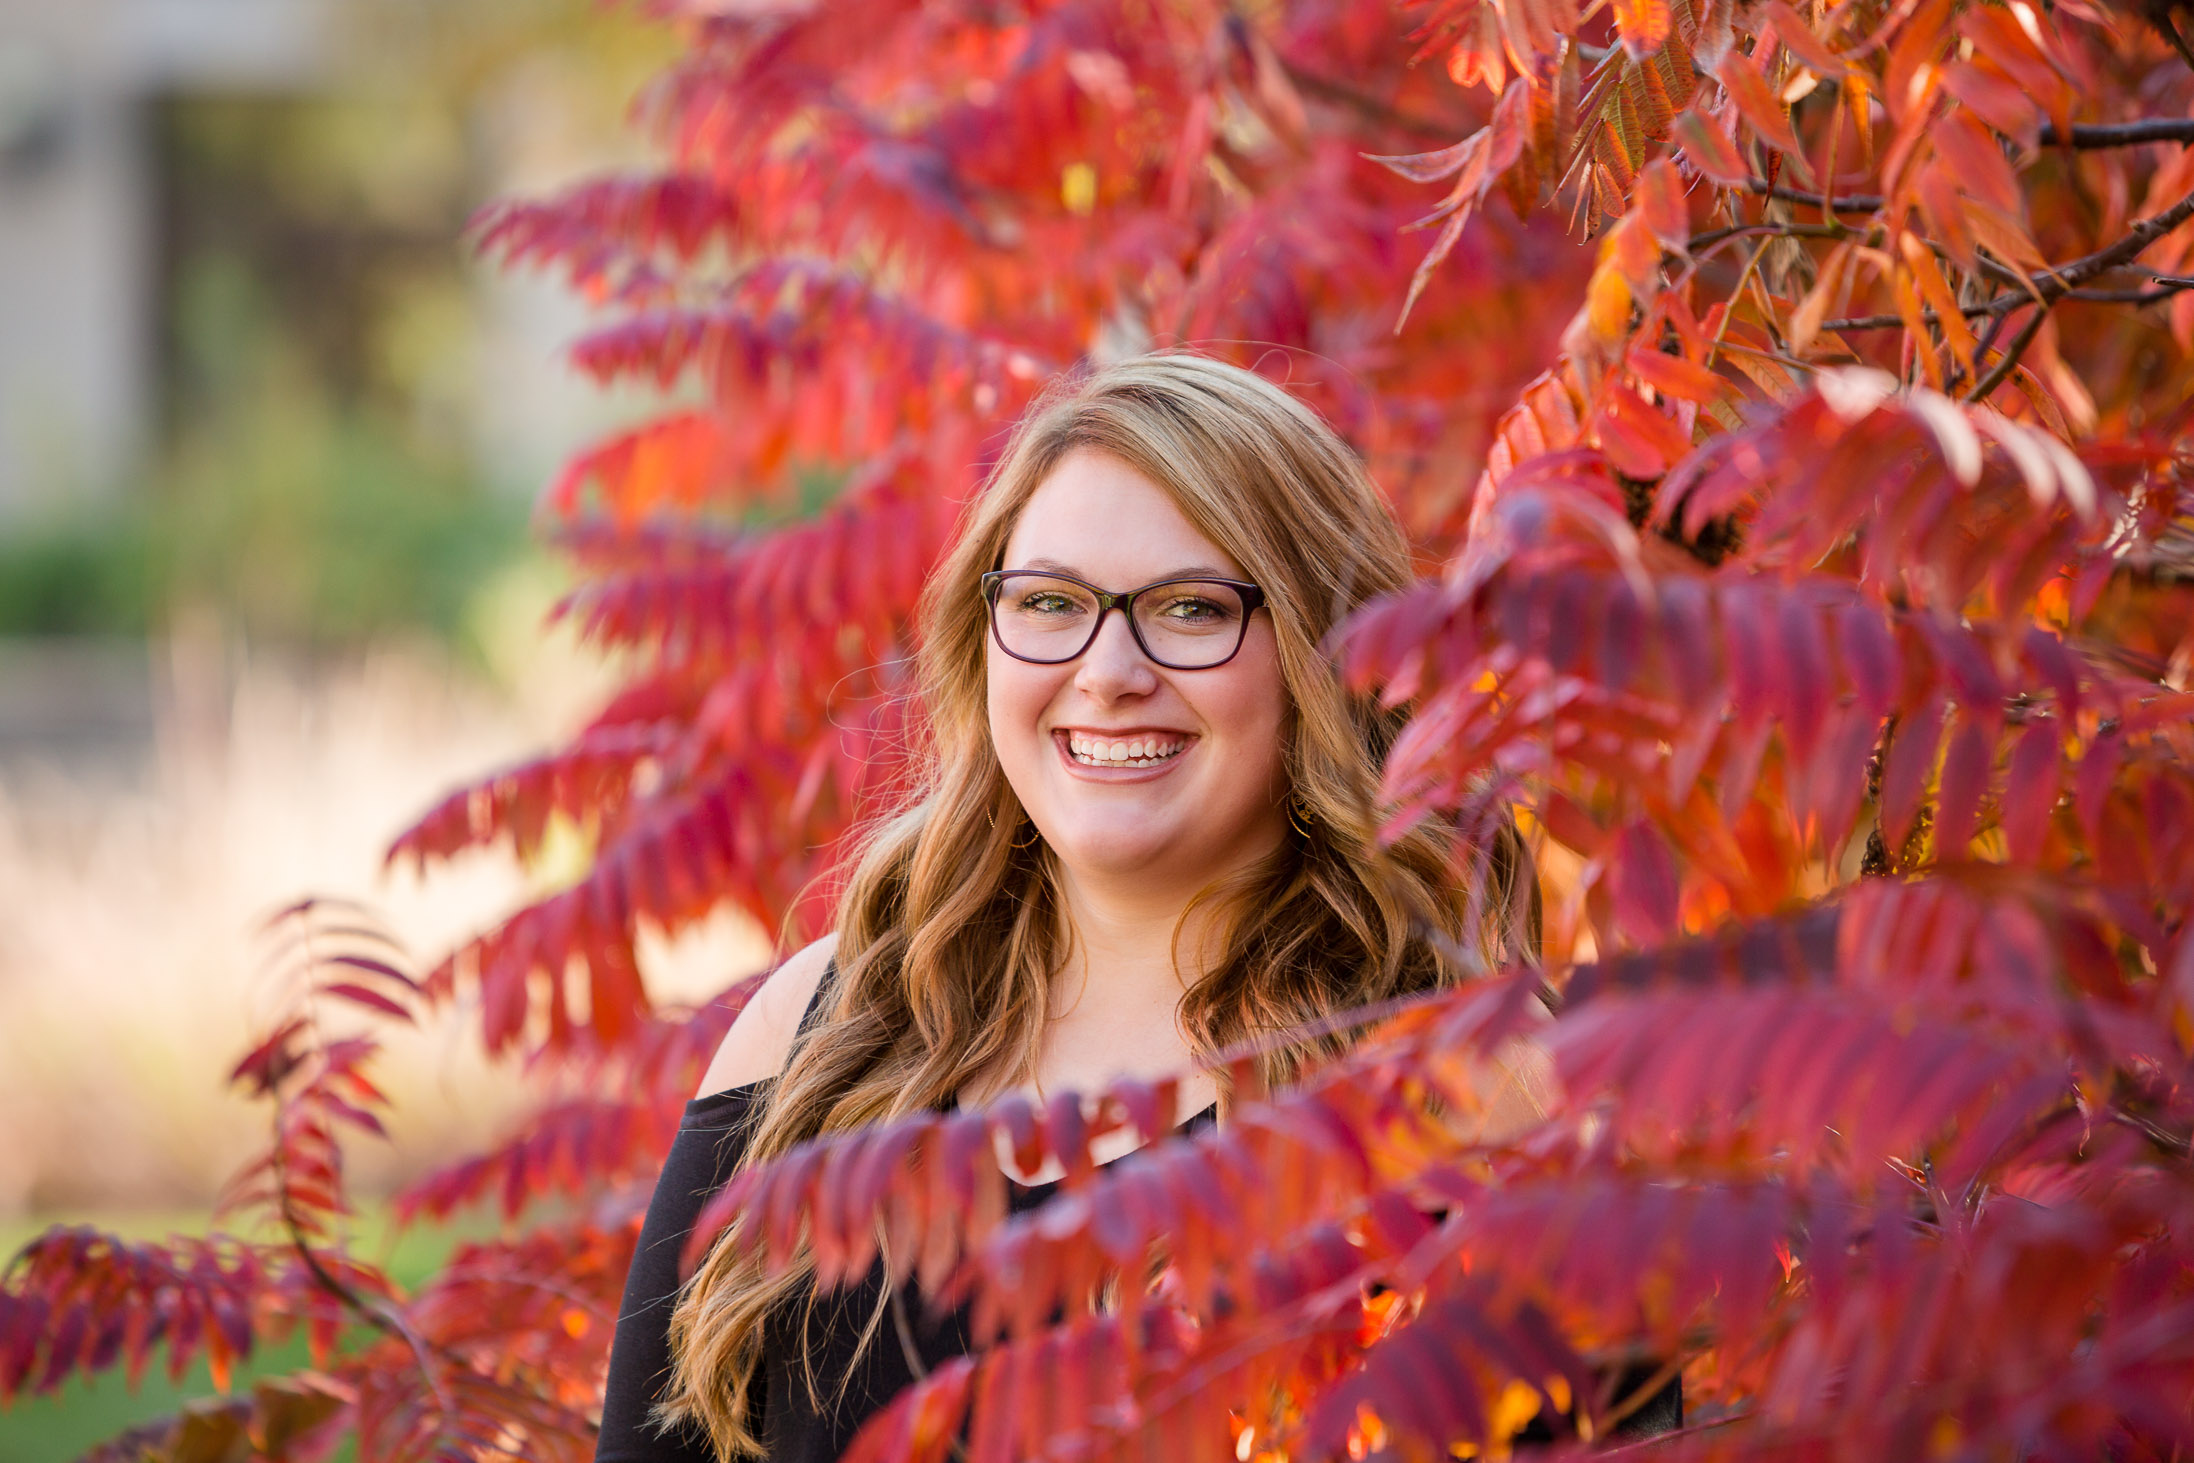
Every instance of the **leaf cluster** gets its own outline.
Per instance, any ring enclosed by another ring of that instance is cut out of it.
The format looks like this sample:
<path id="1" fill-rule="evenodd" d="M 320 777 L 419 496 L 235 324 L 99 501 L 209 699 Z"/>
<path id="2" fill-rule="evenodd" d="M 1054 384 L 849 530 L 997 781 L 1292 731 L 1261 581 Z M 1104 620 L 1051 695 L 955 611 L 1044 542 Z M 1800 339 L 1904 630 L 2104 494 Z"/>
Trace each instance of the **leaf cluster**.
<path id="1" fill-rule="evenodd" d="M 330 1419 L 369 1459 L 582 1453 L 613 1305 L 656 1156 L 742 989 L 691 1013 L 650 1002 L 635 942 L 729 909 L 817 930 L 849 831 L 902 797 L 921 718 L 904 690 L 915 595 L 1012 420 L 1054 370 L 1158 344 L 1194 343 L 1285 379 L 1349 437 L 1418 541 L 1425 577 L 1341 626 L 1331 648 L 1350 684 L 1410 713 L 1379 792 L 1390 832 L 1428 816 L 1523 830 L 1546 898 L 1542 960 L 1384 1013 L 1352 1051 L 1286 1093 L 1259 1093 L 1237 1052 L 1238 1103 L 1217 1132 L 1180 1139 L 1163 1083 L 839 1132 L 739 1177 L 699 1231 L 840 1283 L 878 1266 L 969 1312 L 976 1351 L 925 1376 L 862 1432 L 855 1458 L 1424 1458 L 1605 1445 L 1680 1376 L 1688 1423 L 1659 1449 L 1684 1456 L 2169 1458 L 2194 1445 L 2194 469 L 2187 412 L 2194 331 L 2194 62 L 2176 18 L 2069 0 L 1484 0 L 843 4 L 661 9 L 687 46 L 639 107 L 663 167 L 489 209 L 476 237 L 509 265 L 556 269 L 605 312 L 574 358 L 599 378 L 659 384 L 676 404 L 576 457 L 539 509 L 582 577 L 563 612 L 629 669 L 627 684 L 570 743 L 451 794 L 390 852 L 423 870 L 482 846 L 535 857 L 554 827 L 579 831 L 588 868 L 412 979 L 404 962 L 300 909 L 299 1007 L 238 1070 L 273 1111 L 273 1145 L 238 1190 L 279 1236 L 148 1248 L 55 1234 L 18 1259 L 0 1295 L 0 1392 L 43 1389 L 74 1371 L 322 1324 Z M 341 1143 L 378 1125 L 370 1033 L 329 1032 L 323 1009 L 388 1021 L 459 1001 L 550 1090 L 532 1123 L 405 1197 L 414 1213 L 499 1202 L 512 1228 L 407 1296 L 344 1251 Z M 998 1154 L 1064 1166 L 1064 1193 L 1027 1216 L 1009 1213 Z M 1090 1144 L 1124 1126 L 1153 1141 L 1101 1167 Z M 275 1436 L 258 1398 L 221 1413 L 252 1439 Z"/>

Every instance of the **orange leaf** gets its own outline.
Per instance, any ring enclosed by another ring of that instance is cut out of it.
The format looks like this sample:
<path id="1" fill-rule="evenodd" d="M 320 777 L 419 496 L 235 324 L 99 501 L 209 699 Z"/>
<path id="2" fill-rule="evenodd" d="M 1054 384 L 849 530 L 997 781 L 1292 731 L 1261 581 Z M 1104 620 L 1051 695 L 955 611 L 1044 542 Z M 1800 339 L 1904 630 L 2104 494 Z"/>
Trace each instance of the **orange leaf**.
<path id="1" fill-rule="evenodd" d="M 1760 12 L 1774 23 L 1776 37 L 1796 56 L 1823 78 L 1840 78 L 1848 68 L 1836 50 L 1819 39 L 1802 17 L 1783 0 L 1771 0 Z"/>
<path id="2" fill-rule="evenodd" d="M 1931 129 L 1930 138 L 1940 158 L 1951 167 L 1964 195 L 1989 204 L 1999 211 L 2015 216 L 2022 212 L 2023 200 L 2017 178 L 1997 141 L 1969 116 L 1953 115 L 1941 120 Z"/>
<path id="3" fill-rule="evenodd" d="M 1793 352 L 1800 353 L 1808 350 L 1819 334 L 1820 328 L 1843 283 L 1843 274 L 1851 256 L 1851 245 L 1845 242 L 1832 250 L 1820 270 L 1815 284 L 1793 313 L 1788 324 L 1787 335 Z"/>
<path id="4" fill-rule="evenodd" d="M 1761 72 L 1747 56 L 1731 51 L 1715 74 L 1746 120 L 1761 137 L 1776 148 L 1792 156 L 1795 165 L 1802 152 L 1784 107 Z"/>
<path id="5" fill-rule="evenodd" d="M 2028 6 L 2017 19 L 2008 7 L 1982 6 L 1962 12 L 1957 31 L 1973 45 L 1974 61 L 2001 70 L 2027 95 L 2047 110 L 2061 131 L 2069 129 L 2071 108 L 2078 96 L 2070 78 L 2052 54 L 2063 41 L 2049 32 L 2055 28 L 2047 13 Z M 2025 29 L 2029 23 L 2036 28 L 2032 35 Z"/>
<path id="6" fill-rule="evenodd" d="M 1717 183 L 1738 188 L 1746 186 L 1751 173 L 1734 141 L 1718 124 L 1696 111 L 1689 111 L 1678 117 L 1672 129 L 1672 135 L 1693 167 Z"/>
<path id="7" fill-rule="evenodd" d="M 1506 80 L 1505 52 L 1500 34 L 1498 14 L 1494 6 L 1481 4 L 1473 10 L 1448 58 L 1447 71 L 1457 85 L 1467 87 L 1481 82 L 1491 90 L 1498 92 Z"/>
<path id="8" fill-rule="evenodd" d="M 1938 352 L 1933 346 L 1911 271 L 1899 266 L 1892 274 L 1892 288 L 1897 310 L 1902 319 L 1914 353 L 1922 368 L 1929 386 L 1941 392 L 1945 386 L 1945 378 Z"/>
<path id="9" fill-rule="evenodd" d="M 1608 238 L 1610 256 L 1635 294 L 1648 298 L 1657 286 L 1661 255 L 1652 235 L 1636 215 L 1625 217 Z"/>
<path id="10" fill-rule="evenodd" d="M 1899 237 L 1899 248 L 1906 265 L 1926 302 L 1937 312 L 1939 326 L 1961 363 L 1970 371 L 1979 344 L 1939 268 L 1933 253 L 1919 237 L 1906 232 Z"/>
<path id="11" fill-rule="evenodd" d="M 1972 234 L 1967 225 L 1963 202 L 1954 179 L 1942 167 L 1931 165 L 1923 169 L 1915 185 L 1921 211 L 1930 226 L 1932 236 L 1959 265 L 1969 273 L 1978 269 L 1978 259 Z"/>
<path id="12" fill-rule="evenodd" d="M 1976 198 L 1968 197 L 1963 200 L 1965 221 L 1976 241 L 2006 262 L 2030 273 L 2046 269 L 2048 263 L 2020 220 Z"/>
<path id="13" fill-rule="evenodd" d="M 1663 246 L 1679 253 L 1685 252 L 1690 232 L 1689 212 L 1683 187 L 1674 167 L 1666 158 L 1656 158 L 1641 171 L 1634 192 L 1633 213 Z"/>
<path id="14" fill-rule="evenodd" d="M 1628 330 L 1632 293 L 1619 268 L 1609 260 L 1595 270 L 1588 288 L 1585 316 L 1592 334 L 1603 342 L 1619 339 Z"/>
<path id="15" fill-rule="evenodd" d="M 1657 478 L 1691 451 L 1690 438 L 1676 422 L 1624 385 L 1610 386 L 1596 429 L 1603 449 L 1618 469 L 1635 478 Z"/>
<path id="16" fill-rule="evenodd" d="M 1732 384 L 1711 370 L 1682 357 L 1671 355 L 1640 341 L 1629 353 L 1626 362 L 1633 375 L 1662 395 L 1703 404 L 1735 395 Z"/>
<path id="17" fill-rule="evenodd" d="M 2011 79 L 1992 69 L 1969 62 L 1958 62 L 1941 70 L 1941 85 L 1973 116 L 2031 149 L 2038 142 L 2040 113 L 2033 95 Z"/>
<path id="18" fill-rule="evenodd" d="M 1623 46 L 1633 59 L 1641 60 L 1659 51 L 1671 34 L 1672 16 L 1668 0 L 1614 0 L 1614 15 Z"/>

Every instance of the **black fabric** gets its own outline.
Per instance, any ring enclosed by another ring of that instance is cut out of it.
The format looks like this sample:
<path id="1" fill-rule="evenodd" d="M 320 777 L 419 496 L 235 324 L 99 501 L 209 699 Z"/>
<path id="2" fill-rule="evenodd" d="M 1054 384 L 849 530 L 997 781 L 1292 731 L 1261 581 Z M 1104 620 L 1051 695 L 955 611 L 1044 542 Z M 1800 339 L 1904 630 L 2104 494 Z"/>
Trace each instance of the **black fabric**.
<path id="1" fill-rule="evenodd" d="M 595 1463 L 716 1463 L 706 1439 L 695 1428 L 659 1432 L 648 1421 L 669 1371 L 668 1323 L 677 1298 L 679 1253 L 708 1199 L 729 1179 L 744 1151 L 771 1083 L 762 1081 L 690 1101 L 648 1207 L 614 1334 Z M 853 1349 L 881 1293 L 880 1275 L 874 1271 L 863 1284 L 835 1292 L 818 1302 L 808 1323 L 821 1412 L 810 1399 L 801 1360 L 803 1304 L 781 1310 L 766 1320 L 758 1376 L 764 1394 L 758 1428 L 769 1463 L 835 1463 L 865 1420 L 916 1378 L 891 1311 L 855 1366 Z M 931 1320 L 917 1288 L 909 1282 L 901 1311 L 925 1372 L 968 1351 L 965 1308 Z M 1682 1424 L 1681 1386 L 1673 1381 L 1618 1429 L 1618 1436 L 1662 1432 Z M 1016 1214 L 1034 1208 L 1058 1188 L 1056 1182 L 1027 1186 L 1008 1181 L 1008 1208 Z M 816 1020 L 835 971 L 828 969 L 799 1026 L 804 1033 Z M 1570 1431 L 1542 1418 L 1518 1442 L 1550 1441 Z M 1653 1366 L 1628 1372 L 1614 1391 L 1620 1397 L 1653 1375 Z M 1183 1133 L 1212 1125 L 1217 1109 L 1209 1106 L 1180 1126 Z"/>
<path id="2" fill-rule="evenodd" d="M 679 1253 L 708 1199 L 729 1179 L 745 1149 L 771 1083 L 762 1081 L 690 1101 L 649 1205 L 614 1333 L 595 1463 L 716 1463 L 706 1439 L 696 1428 L 658 1432 L 647 1420 L 667 1378 L 670 1361 L 667 1327 L 677 1299 Z M 770 1463 L 834 1463 L 866 1419 L 916 1378 L 890 1312 L 855 1365 L 853 1349 L 882 1292 L 879 1271 L 863 1283 L 822 1297 L 807 1320 L 821 1411 L 811 1401 L 800 1356 L 805 1304 L 783 1308 L 765 1321 L 758 1378 L 764 1399 L 758 1426 Z M 925 1371 L 968 1351 L 965 1307 L 932 1321 L 917 1286 L 908 1282 L 901 1310 Z M 1035 1207 L 1057 1190 L 1057 1183 L 1022 1185 L 1008 1181 L 1008 1207 L 1015 1214 Z M 800 1023 L 803 1032 L 817 1019 L 833 973 L 827 972 Z M 1216 1107 L 1206 1107 L 1178 1129 L 1191 1133 L 1216 1121 Z"/>

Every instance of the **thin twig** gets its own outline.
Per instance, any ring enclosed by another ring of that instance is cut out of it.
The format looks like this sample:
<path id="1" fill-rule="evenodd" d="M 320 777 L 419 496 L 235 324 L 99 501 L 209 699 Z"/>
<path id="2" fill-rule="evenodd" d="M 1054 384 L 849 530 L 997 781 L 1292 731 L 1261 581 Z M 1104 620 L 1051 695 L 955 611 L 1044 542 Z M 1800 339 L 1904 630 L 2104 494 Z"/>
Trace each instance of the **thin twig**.
<path id="1" fill-rule="evenodd" d="M 2019 358 L 2037 335 L 2049 312 L 2049 304 L 2034 307 L 2034 313 L 2004 350 L 1994 365 L 1963 399 L 1968 403 L 1984 401 L 2016 368 Z"/>
<path id="2" fill-rule="evenodd" d="M 2149 246 L 2194 215 L 2194 192 L 2190 192 L 2170 208 L 2133 224 L 2125 235 L 2109 246 L 2037 274 L 2034 281 L 2045 296 L 2053 299 L 2111 269 L 2130 262 Z"/>
<path id="3" fill-rule="evenodd" d="M 2080 301 L 2132 304 L 2142 306 L 2159 302 L 2194 287 L 2194 278 L 2174 276 L 2155 276 L 2157 287 L 2145 290 L 2074 289 L 2066 292 L 2065 298 Z"/>
<path id="4" fill-rule="evenodd" d="M 1731 238 L 1763 235 L 1771 237 L 1816 238 L 1839 240 L 1848 238 L 1858 231 L 1841 224 L 1758 223 L 1707 231 L 1687 239 L 1686 248 L 1693 252 L 1710 247 Z"/>
<path id="5" fill-rule="evenodd" d="M 1632 1390 L 1621 1404 L 1612 1408 L 1602 1420 L 1608 1430 L 1618 1425 L 1657 1396 L 1673 1380 L 1680 1374 L 1688 1359 L 1680 1352 L 1678 1356 L 1663 1364 L 1648 1380 Z"/>
<path id="6" fill-rule="evenodd" d="M 1779 184 L 1771 184 L 1763 178 L 1751 177 L 1746 180 L 1746 192 L 1790 202 L 1820 205 L 1825 202 L 1834 210 L 1840 212 L 1871 213 L 1879 211 L 1885 203 L 1883 196 L 1867 194 L 1824 196 L 1824 192 L 1807 192 Z"/>
<path id="7" fill-rule="evenodd" d="M 2071 146 L 2076 149 L 2099 149 L 2159 142 L 2194 142 L 2194 118 L 2145 118 L 2130 122 L 2107 124 L 2073 124 L 2071 128 Z M 2044 146 L 2061 146 L 2054 123 L 2044 122 L 2039 139 Z"/>
<path id="8" fill-rule="evenodd" d="M 2144 290 L 2075 288 L 2064 292 L 2062 299 L 2089 302 L 2146 305 L 2163 301 L 2194 286 L 2194 276 L 2155 275 L 2156 287 Z M 1831 319 L 1823 322 L 1822 331 L 1850 331 L 1897 328 L 1905 324 L 1905 317 L 1896 313 L 1879 313 L 1871 315 Z M 2020 306 L 2034 303 L 2029 295 L 2005 294 L 1988 301 L 1962 307 L 1959 313 L 1969 319 L 2000 315 Z M 1921 312 L 1922 323 L 1931 325 L 1939 323 L 1940 313 L 1928 307 Z"/>
<path id="9" fill-rule="evenodd" d="M 1728 328 L 1734 316 L 1734 301 L 1744 290 L 1771 240 L 1762 239 L 1754 249 L 1743 268 L 1735 286 L 1730 292 L 1729 303 L 1725 308 L 1723 317 L 1710 344 L 1703 363 L 1706 368 L 1711 370 L 1724 344 Z"/>
<path id="10" fill-rule="evenodd" d="M 2186 1136 L 2177 1133 L 2149 1119 L 2114 1106 L 2109 1111 L 2110 1120 L 2133 1129 L 2157 1147 L 2174 1158 L 2184 1159 L 2194 1155 L 2194 1143 Z"/>

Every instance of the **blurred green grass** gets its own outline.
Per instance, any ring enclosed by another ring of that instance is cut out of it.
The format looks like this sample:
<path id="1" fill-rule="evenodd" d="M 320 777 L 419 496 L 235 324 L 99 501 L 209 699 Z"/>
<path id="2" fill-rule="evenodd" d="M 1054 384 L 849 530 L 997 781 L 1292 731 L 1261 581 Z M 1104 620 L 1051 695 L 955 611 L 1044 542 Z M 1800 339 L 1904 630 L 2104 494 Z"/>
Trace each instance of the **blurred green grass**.
<path id="1" fill-rule="evenodd" d="M 202 1358 L 171 1382 L 164 1352 L 154 1355 L 138 1388 L 129 1389 L 119 1369 L 91 1378 L 77 1377 L 52 1396 L 19 1400 L 0 1412 L 0 1463 L 67 1463 L 126 1429 L 171 1414 L 193 1400 L 218 1395 Z M 389 1209 L 376 1207 L 360 1214 L 353 1245 L 356 1254 L 383 1266 L 397 1284 L 410 1290 L 436 1271 L 457 1244 L 497 1233 L 494 1213 L 461 1217 L 451 1224 L 394 1227 Z M 24 1244 L 55 1224 L 89 1224 L 137 1241 L 207 1231 L 204 1211 L 155 1211 L 117 1215 L 57 1216 L 0 1222 L 0 1255 L 14 1256 Z M 302 1335 L 260 1348 L 233 1369 L 230 1394 L 248 1389 L 253 1379 L 282 1375 L 310 1365 Z"/>

